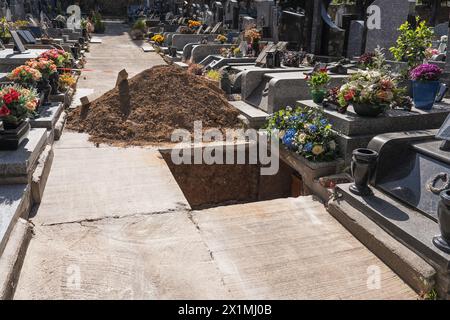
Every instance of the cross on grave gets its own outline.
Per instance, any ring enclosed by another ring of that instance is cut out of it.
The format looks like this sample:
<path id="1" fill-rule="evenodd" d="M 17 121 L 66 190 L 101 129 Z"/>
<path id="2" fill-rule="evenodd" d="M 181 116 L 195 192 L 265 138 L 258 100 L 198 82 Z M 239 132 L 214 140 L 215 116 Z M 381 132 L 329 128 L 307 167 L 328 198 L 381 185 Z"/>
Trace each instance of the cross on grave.
<path id="1" fill-rule="evenodd" d="M 14 45 L 14 53 L 18 54 L 22 54 L 26 52 L 27 50 L 21 40 L 17 32 L 18 31 L 12 30 L 10 32 L 13 39 Z"/>

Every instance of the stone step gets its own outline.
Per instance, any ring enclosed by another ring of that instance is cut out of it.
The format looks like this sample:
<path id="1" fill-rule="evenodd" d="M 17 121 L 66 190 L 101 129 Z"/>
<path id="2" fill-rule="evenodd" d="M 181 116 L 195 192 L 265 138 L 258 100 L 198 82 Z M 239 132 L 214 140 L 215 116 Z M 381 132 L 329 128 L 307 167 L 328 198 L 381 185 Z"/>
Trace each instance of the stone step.
<path id="1" fill-rule="evenodd" d="M 54 140 L 57 141 L 59 140 L 62 134 L 66 121 L 67 114 L 64 110 L 55 126 L 54 135 Z"/>
<path id="2" fill-rule="evenodd" d="M 436 283 L 436 272 L 434 268 L 419 256 L 386 232 L 374 222 L 359 211 L 351 206 L 345 201 L 337 200 L 329 202 L 328 211 L 334 217 L 362 243 L 376 255 L 418 293 L 422 295 L 430 292 L 434 287 Z"/>
<path id="3" fill-rule="evenodd" d="M 266 122 L 269 116 L 270 115 L 265 112 L 243 101 L 230 101 L 229 103 L 237 109 L 238 109 L 241 114 L 248 120 L 248 126 L 254 128 L 259 128 L 263 126 Z"/>
<path id="4" fill-rule="evenodd" d="M 13 297 L 27 249 L 32 236 L 32 227 L 30 223 L 23 219 L 19 218 L 12 231 L 8 242 L 2 255 L 0 255 L 0 300 L 11 300 Z"/>
<path id="5" fill-rule="evenodd" d="M 36 164 L 41 153 L 44 149 L 47 143 L 48 134 L 46 129 L 36 128 L 30 130 L 27 139 L 21 144 L 17 150 L 13 151 L 0 151 L 0 185 L 15 184 L 26 184 L 30 182 L 32 174 L 36 166 Z"/>
<path id="6" fill-rule="evenodd" d="M 19 217 L 28 217 L 31 206 L 31 190 L 30 185 L 22 184 L 20 185 L 10 185 L 0 186 L 0 256 L 2 255 L 10 235 Z"/>

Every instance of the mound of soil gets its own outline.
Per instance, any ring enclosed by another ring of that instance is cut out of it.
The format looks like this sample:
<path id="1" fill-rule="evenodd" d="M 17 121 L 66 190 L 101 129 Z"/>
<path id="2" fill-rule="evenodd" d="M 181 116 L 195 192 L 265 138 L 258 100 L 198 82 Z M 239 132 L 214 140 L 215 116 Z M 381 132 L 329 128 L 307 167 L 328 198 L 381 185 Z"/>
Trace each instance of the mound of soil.
<path id="1" fill-rule="evenodd" d="M 221 130 L 239 127 L 239 122 L 237 118 L 239 112 L 229 104 L 222 90 L 208 80 L 191 74 L 179 68 L 171 66 L 157 66 L 142 72 L 129 80 L 129 84 L 131 100 L 131 112 L 127 115 L 121 113 L 118 88 L 113 89 L 91 103 L 88 113 L 81 115 L 81 108 L 74 109 L 68 116 L 67 127 L 75 131 L 89 133 L 91 141 L 99 143 L 116 143 L 130 145 L 142 145 L 161 142 L 170 142 L 171 133 L 176 129 L 186 129 L 193 133 L 194 121 L 202 121 L 203 129 L 216 128 Z"/>

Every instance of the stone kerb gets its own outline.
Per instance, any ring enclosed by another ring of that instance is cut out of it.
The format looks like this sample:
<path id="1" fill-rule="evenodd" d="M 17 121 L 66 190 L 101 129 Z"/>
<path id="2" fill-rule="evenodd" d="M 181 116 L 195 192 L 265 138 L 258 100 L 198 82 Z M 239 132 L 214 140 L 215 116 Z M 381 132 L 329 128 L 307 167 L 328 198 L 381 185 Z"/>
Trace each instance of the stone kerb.
<path id="1" fill-rule="evenodd" d="M 220 53 L 221 49 L 226 48 L 230 48 L 234 45 L 230 44 L 208 44 L 206 45 L 201 45 L 195 46 L 192 50 L 191 57 L 190 59 L 192 63 L 198 63 L 200 62 L 210 55 L 215 55 Z"/>
<path id="2" fill-rule="evenodd" d="M 172 46 L 181 51 L 183 49 L 186 44 L 193 43 L 197 42 L 198 43 L 204 38 L 205 38 L 209 41 L 213 41 L 217 36 L 218 35 L 206 35 L 186 34 L 173 34 L 172 39 Z"/>

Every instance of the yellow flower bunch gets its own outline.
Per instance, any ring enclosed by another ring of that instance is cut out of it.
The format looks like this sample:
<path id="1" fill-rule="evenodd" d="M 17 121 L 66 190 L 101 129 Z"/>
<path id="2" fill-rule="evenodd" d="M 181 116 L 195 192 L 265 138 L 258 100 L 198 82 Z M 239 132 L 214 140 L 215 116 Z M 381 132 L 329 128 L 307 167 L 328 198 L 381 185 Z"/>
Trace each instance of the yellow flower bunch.
<path id="1" fill-rule="evenodd" d="M 188 27 L 192 29 L 192 28 L 196 28 L 201 26 L 203 24 L 200 21 L 190 20 L 188 22 Z"/>
<path id="2" fill-rule="evenodd" d="M 73 88 L 76 83 L 76 79 L 69 73 L 65 73 L 65 74 L 60 75 L 59 80 L 59 86 L 65 90 L 69 88 Z"/>
<path id="3" fill-rule="evenodd" d="M 249 39 L 252 42 L 256 41 L 261 40 L 262 37 L 260 32 L 255 28 L 252 28 L 245 31 L 245 38 Z"/>
<path id="4" fill-rule="evenodd" d="M 224 43 L 228 40 L 227 37 L 221 34 L 219 34 L 216 39 L 218 41 L 222 43 Z"/>
<path id="5" fill-rule="evenodd" d="M 163 43 L 165 39 L 164 36 L 160 35 L 161 34 L 158 34 L 154 35 L 151 39 L 151 41 L 153 41 L 157 43 L 157 44 L 161 44 Z"/>

